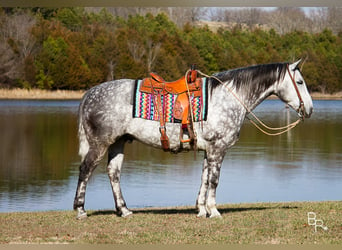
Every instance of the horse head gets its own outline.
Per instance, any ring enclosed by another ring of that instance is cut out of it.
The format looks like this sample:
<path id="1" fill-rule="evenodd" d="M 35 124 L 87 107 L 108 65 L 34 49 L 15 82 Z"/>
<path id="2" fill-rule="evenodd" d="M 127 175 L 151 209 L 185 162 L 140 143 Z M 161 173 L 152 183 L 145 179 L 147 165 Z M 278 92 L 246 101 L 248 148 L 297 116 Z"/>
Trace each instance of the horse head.
<path id="1" fill-rule="evenodd" d="M 312 99 L 308 91 L 305 81 L 301 72 L 298 66 L 301 60 L 299 60 L 296 62 L 291 64 L 287 64 L 287 67 L 285 75 L 282 81 L 279 82 L 277 93 L 278 97 L 286 103 L 295 110 L 296 110 L 298 114 L 302 119 L 310 117 L 313 111 L 313 104 Z"/>

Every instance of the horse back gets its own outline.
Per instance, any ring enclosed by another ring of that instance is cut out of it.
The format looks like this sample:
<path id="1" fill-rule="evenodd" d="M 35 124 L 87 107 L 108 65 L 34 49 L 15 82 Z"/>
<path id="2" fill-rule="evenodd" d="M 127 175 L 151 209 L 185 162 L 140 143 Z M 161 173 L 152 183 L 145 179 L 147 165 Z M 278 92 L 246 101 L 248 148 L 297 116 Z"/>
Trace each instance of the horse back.
<path id="1" fill-rule="evenodd" d="M 82 124 L 88 133 L 102 134 L 107 133 L 113 133 L 113 129 L 119 131 L 118 126 L 122 125 L 128 122 L 132 117 L 131 113 L 133 100 L 134 80 L 122 79 L 103 83 L 93 87 L 86 92 L 81 101 L 79 108 L 79 129 Z"/>

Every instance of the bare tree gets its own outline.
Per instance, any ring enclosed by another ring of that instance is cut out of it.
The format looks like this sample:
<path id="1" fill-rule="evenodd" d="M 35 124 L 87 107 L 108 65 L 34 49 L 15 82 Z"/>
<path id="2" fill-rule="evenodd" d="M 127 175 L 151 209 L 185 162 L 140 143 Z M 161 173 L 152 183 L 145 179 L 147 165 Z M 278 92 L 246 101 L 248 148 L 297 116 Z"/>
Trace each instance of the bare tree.
<path id="1" fill-rule="evenodd" d="M 222 22 L 226 21 L 225 16 L 225 11 L 227 11 L 223 8 L 206 8 L 207 18 L 211 21 Z"/>
<path id="2" fill-rule="evenodd" d="M 24 68 L 25 64 L 25 59 L 32 54 L 33 54 L 36 47 L 36 43 L 33 37 L 30 33 L 31 28 L 36 24 L 36 20 L 33 16 L 28 13 L 23 12 L 19 12 L 12 15 L 8 15 L 0 14 L 0 23 L 1 27 L 0 38 L 0 70 L 1 78 L 9 80 L 10 79 L 15 80 L 13 79 L 25 78 Z"/>
<path id="3" fill-rule="evenodd" d="M 328 23 L 327 16 L 328 18 L 328 10 L 326 7 L 322 7 L 320 8 L 314 8 L 309 11 L 308 16 L 311 19 L 312 23 L 311 29 L 310 32 L 317 33 L 321 32 L 323 29 L 327 27 Z"/>
<path id="4" fill-rule="evenodd" d="M 161 47 L 161 43 L 154 43 L 150 38 L 147 42 L 147 48 L 148 52 L 147 57 L 147 71 L 150 72 L 151 72 L 156 59 L 159 53 Z"/>
<path id="5" fill-rule="evenodd" d="M 329 7 L 327 11 L 327 19 L 328 27 L 336 34 L 341 32 L 342 30 L 342 18 L 341 20 L 342 12 L 342 7 Z"/>
<path id="6" fill-rule="evenodd" d="M 265 15 L 267 15 L 267 12 L 261 8 L 211 8 L 206 11 L 209 13 L 208 15 L 212 21 L 225 22 L 228 26 L 232 28 L 237 26 L 241 27 L 252 28 L 256 26 L 265 24 Z"/>
<path id="7" fill-rule="evenodd" d="M 264 22 L 264 20 L 262 18 L 264 15 L 265 10 L 264 12 L 261 8 L 244 8 L 238 11 L 237 11 L 236 15 L 238 19 L 237 20 L 242 23 L 244 23 L 249 27 L 251 28 L 258 24 L 263 24 Z"/>
<path id="8" fill-rule="evenodd" d="M 192 7 L 108 7 L 106 10 L 114 16 L 119 17 L 126 19 L 130 16 L 139 15 L 144 16 L 149 13 L 155 16 L 161 13 L 165 13 L 169 18 L 173 22 L 179 27 L 181 27 L 187 23 L 193 23 L 201 18 L 206 12 L 206 8 Z M 87 7 L 85 11 L 92 12 L 98 12 L 103 8 L 95 7 Z"/>
<path id="9" fill-rule="evenodd" d="M 114 80 L 115 74 L 114 76 L 114 71 L 116 64 L 114 61 L 115 60 L 110 60 L 108 63 L 108 72 L 109 70 L 106 80 L 109 81 Z"/>
<path id="10" fill-rule="evenodd" d="M 146 38 L 146 40 L 135 39 L 131 39 L 127 42 L 127 46 L 130 53 L 132 57 L 136 62 L 140 63 L 144 63 L 144 60 L 146 60 L 147 68 L 147 72 L 151 72 L 152 69 L 160 50 L 162 43 L 153 41 L 151 38 Z"/>
<path id="11" fill-rule="evenodd" d="M 271 28 L 273 28 L 280 34 L 284 34 L 297 30 L 307 31 L 309 26 L 308 24 L 310 23 L 310 19 L 305 16 L 305 14 L 302 9 L 295 7 L 278 7 L 276 10 L 271 12 L 269 16 L 269 20 L 267 22 Z"/>
<path id="12" fill-rule="evenodd" d="M 144 55 L 145 55 L 146 51 L 146 50 L 142 42 L 137 40 L 128 40 L 127 43 L 128 49 L 133 58 L 136 62 L 141 62 Z"/>

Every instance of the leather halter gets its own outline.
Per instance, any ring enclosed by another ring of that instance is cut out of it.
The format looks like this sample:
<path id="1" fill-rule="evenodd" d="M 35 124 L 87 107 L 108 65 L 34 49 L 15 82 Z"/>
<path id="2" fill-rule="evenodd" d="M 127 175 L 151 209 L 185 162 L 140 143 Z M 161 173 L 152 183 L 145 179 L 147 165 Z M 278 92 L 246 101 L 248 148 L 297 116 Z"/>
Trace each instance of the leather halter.
<path id="1" fill-rule="evenodd" d="M 295 81 L 295 71 L 292 77 L 292 75 L 291 75 L 289 67 L 289 64 L 287 64 L 287 70 L 292 81 L 294 87 L 296 91 L 297 95 L 299 99 L 300 105 L 297 111 L 300 116 L 302 120 L 304 120 L 305 114 L 305 110 L 304 103 L 301 96 L 297 85 Z"/>

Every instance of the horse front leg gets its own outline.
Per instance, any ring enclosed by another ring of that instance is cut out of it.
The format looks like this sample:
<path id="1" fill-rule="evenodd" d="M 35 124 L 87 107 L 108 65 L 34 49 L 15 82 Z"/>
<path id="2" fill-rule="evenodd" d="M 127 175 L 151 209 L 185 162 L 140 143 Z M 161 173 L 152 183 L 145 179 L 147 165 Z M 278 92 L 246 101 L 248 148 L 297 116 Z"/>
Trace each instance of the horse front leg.
<path id="1" fill-rule="evenodd" d="M 214 161 L 209 163 L 208 172 L 208 183 L 209 181 L 208 189 L 206 207 L 211 218 L 217 217 L 221 217 L 221 215 L 217 209 L 216 206 L 216 190 L 219 182 L 220 170 L 222 161 L 218 161 L 216 160 Z"/>
<path id="2" fill-rule="evenodd" d="M 200 189 L 198 195 L 198 197 L 196 201 L 196 206 L 199 212 L 198 211 L 197 217 L 205 217 L 207 216 L 206 203 L 208 187 L 209 186 L 208 179 L 208 165 L 206 153 L 205 151 L 205 156 L 204 156 L 202 172 L 201 183 Z"/>
<path id="3" fill-rule="evenodd" d="M 124 158 L 124 146 L 125 142 L 123 138 L 114 144 L 110 146 L 108 154 L 108 164 L 107 171 L 108 169 L 108 174 L 112 188 L 114 198 L 116 207 L 117 213 L 123 217 L 127 217 L 133 213 L 126 207 L 126 204 L 122 194 L 120 183 L 121 170 Z"/>
<path id="4" fill-rule="evenodd" d="M 220 171 L 221 165 L 224 157 L 224 153 L 215 152 L 217 153 L 206 153 L 204 159 L 203 165 L 201 185 L 197 200 L 197 207 L 200 212 L 196 215 L 199 217 L 206 217 L 207 214 L 209 214 L 210 218 L 221 217 L 221 216 L 216 207 L 216 189 L 218 185 L 219 181 Z"/>

